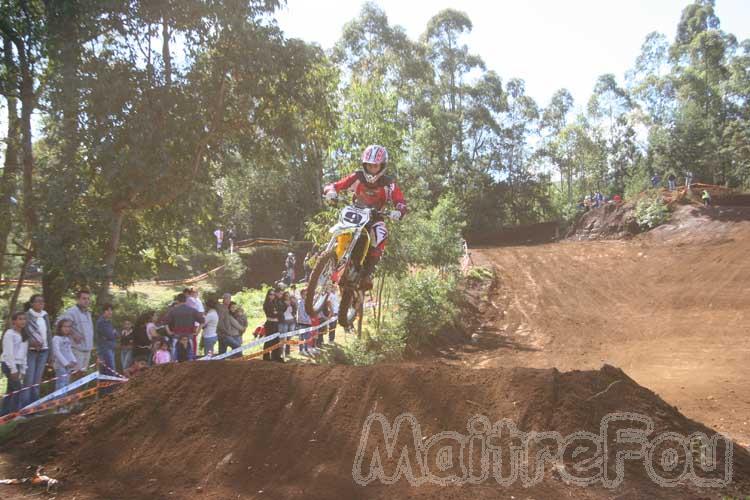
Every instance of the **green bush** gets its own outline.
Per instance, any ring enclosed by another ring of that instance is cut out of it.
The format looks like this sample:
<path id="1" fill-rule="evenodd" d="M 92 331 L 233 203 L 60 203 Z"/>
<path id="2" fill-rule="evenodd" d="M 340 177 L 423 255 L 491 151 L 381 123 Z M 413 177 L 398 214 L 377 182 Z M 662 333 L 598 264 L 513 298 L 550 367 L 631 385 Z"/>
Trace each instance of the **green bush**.
<path id="1" fill-rule="evenodd" d="M 212 275 L 212 281 L 219 293 L 223 293 L 227 292 L 232 293 L 242 290 L 244 285 L 243 278 L 247 269 L 245 264 L 239 254 L 229 254 L 224 256 L 224 267 Z"/>
<path id="2" fill-rule="evenodd" d="M 456 288 L 456 280 L 455 275 L 447 273 L 441 273 L 433 269 L 423 269 L 405 278 L 399 285 L 398 301 L 399 307 L 397 317 L 399 323 L 406 335 L 409 343 L 418 345 L 426 341 L 444 328 L 452 324 L 457 317 L 457 307 L 453 300 L 453 295 Z"/>
<path id="3" fill-rule="evenodd" d="M 359 366 L 368 365 L 384 362 L 394 362 L 403 359 L 406 347 L 406 336 L 399 322 L 395 321 L 388 321 L 383 324 L 377 335 L 368 331 L 363 340 L 355 339 L 346 344 L 333 346 L 325 346 L 321 354 L 320 362 L 328 364 L 342 364 Z"/>
<path id="4" fill-rule="evenodd" d="M 657 194 L 651 197 L 639 200 L 636 205 L 635 212 L 636 221 L 642 229 L 652 229 L 667 222 L 670 217 L 669 208 Z"/>
<path id="5" fill-rule="evenodd" d="M 469 270 L 466 276 L 467 280 L 478 282 L 490 281 L 494 278 L 495 274 L 493 270 L 481 266 L 479 267 L 474 267 Z"/>

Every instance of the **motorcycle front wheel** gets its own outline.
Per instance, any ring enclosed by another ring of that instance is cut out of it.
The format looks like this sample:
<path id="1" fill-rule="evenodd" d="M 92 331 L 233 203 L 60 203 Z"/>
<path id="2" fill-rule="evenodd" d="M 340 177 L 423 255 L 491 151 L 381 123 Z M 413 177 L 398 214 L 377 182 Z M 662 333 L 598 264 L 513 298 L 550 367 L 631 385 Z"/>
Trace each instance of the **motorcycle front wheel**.
<path id="1" fill-rule="evenodd" d="M 336 258 L 335 251 L 331 250 L 320 255 L 310 277 L 307 288 L 307 292 L 305 300 L 305 306 L 307 313 L 311 315 L 319 313 L 323 307 L 326 299 L 327 289 L 332 282 L 331 278 L 335 269 L 336 263 Z"/>

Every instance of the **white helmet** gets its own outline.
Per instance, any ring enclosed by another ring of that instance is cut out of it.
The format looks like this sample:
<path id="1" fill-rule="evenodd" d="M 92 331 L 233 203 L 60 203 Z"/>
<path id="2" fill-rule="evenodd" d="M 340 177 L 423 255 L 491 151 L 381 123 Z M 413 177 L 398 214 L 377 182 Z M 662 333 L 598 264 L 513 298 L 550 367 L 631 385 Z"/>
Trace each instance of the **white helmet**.
<path id="1" fill-rule="evenodd" d="M 388 153 L 385 147 L 378 145 L 371 145 L 366 148 L 362 154 L 362 169 L 366 182 L 370 184 L 373 184 L 384 174 L 387 167 L 388 157 Z M 366 164 L 380 165 L 380 168 L 377 173 L 372 174 L 367 171 Z"/>

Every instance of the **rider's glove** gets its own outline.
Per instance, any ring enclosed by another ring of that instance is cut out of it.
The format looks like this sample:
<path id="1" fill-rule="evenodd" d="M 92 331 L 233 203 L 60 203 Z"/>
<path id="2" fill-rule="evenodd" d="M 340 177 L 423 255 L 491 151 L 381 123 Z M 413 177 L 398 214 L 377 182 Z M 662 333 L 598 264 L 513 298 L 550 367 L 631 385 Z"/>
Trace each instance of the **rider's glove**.
<path id="1" fill-rule="evenodd" d="M 401 212 L 398 210 L 392 210 L 391 212 L 390 210 L 389 216 L 392 220 L 399 221 L 402 216 Z"/>
<path id="2" fill-rule="evenodd" d="M 335 190 L 331 190 L 326 193 L 325 194 L 325 198 L 329 201 L 335 201 L 337 198 L 337 193 Z"/>

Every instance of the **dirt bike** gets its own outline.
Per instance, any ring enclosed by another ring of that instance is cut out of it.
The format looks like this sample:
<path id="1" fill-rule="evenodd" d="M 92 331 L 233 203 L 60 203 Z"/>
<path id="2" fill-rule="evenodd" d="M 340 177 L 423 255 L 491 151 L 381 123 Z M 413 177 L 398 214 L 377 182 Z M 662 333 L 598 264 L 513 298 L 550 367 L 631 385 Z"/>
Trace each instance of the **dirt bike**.
<path id="1" fill-rule="evenodd" d="M 360 287 L 362 275 L 362 268 L 371 243 L 369 224 L 387 216 L 387 212 L 354 204 L 345 206 L 340 213 L 338 222 L 329 231 L 333 235 L 317 260 L 308 282 L 305 306 L 309 313 L 318 314 L 323 308 L 332 286 L 338 285 L 341 298 L 339 309 L 338 323 L 346 329 L 351 329 L 355 320 L 359 320 L 358 328 L 360 333 L 364 302 L 364 292 Z"/>

